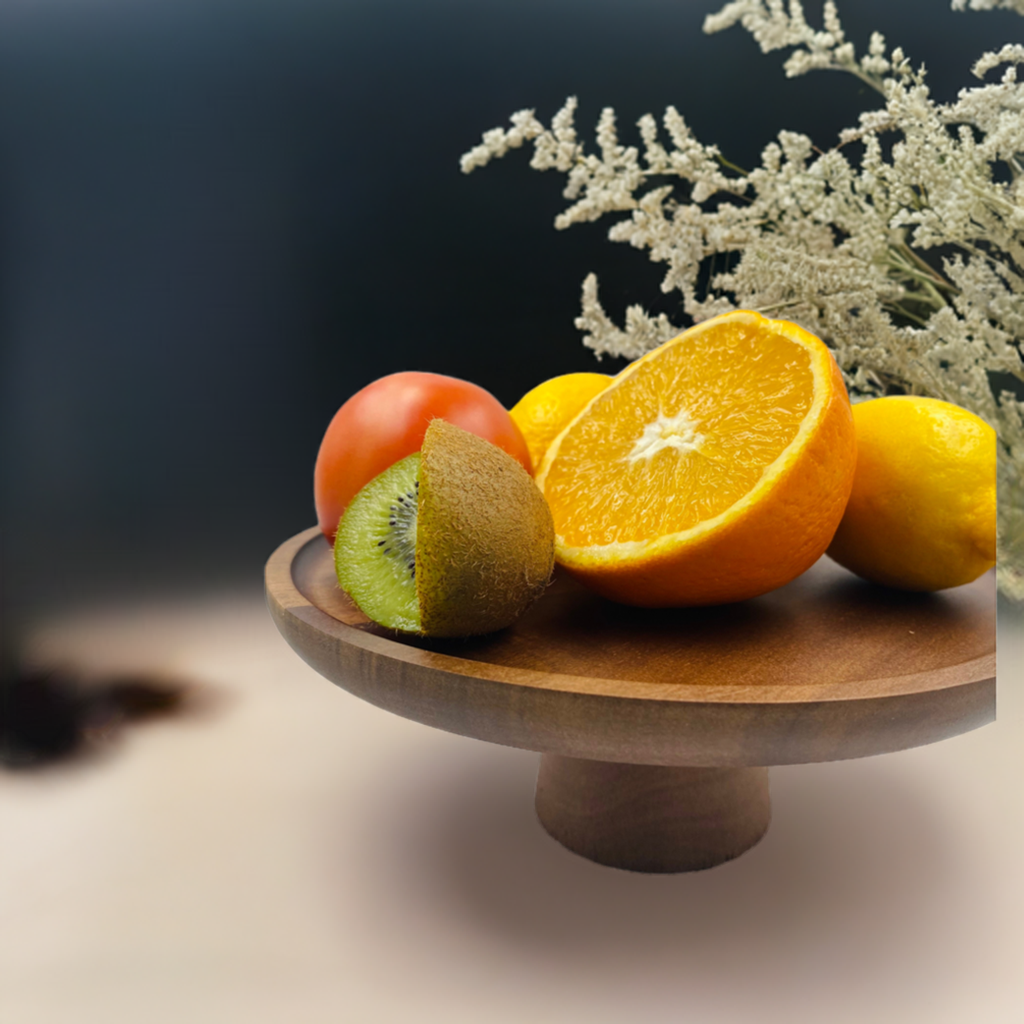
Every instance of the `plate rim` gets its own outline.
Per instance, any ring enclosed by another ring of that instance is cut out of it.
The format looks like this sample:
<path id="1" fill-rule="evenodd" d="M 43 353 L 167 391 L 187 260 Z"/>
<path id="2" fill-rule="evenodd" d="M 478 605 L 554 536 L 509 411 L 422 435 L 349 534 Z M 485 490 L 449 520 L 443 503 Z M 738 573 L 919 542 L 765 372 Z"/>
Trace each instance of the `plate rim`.
<path id="1" fill-rule="evenodd" d="M 294 580 L 293 567 L 300 554 L 324 534 L 314 525 L 281 543 L 266 563 L 265 580 L 268 601 L 277 606 L 278 614 L 294 616 L 337 641 L 406 665 L 502 684 L 562 693 L 640 701 L 647 703 L 762 706 L 767 705 L 836 704 L 896 699 L 961 687 L 995 683 L 996 673 L 996 650 L 961 663 L 915 673 L 867 678 L 813 687 L 768 683 L 752 687 L 741 684 L 716 686 L 687 683 L 666 683 L 549 672 L 474 660 L 405 644 L 402 640 L 362 630 L 333 617 L 304 595 Z M 872 683 L 877 684 L 873 693 L 852 692 Z"/>

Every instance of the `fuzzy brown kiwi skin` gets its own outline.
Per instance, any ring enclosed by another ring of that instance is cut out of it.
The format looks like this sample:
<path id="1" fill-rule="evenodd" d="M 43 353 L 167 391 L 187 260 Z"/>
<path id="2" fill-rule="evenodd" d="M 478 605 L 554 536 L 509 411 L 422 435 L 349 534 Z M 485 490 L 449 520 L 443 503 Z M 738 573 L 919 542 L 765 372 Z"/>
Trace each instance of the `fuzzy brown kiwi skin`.
<path id="1" fill-rule="evenodd" d="M 488 633 L 509 626 L 546 589 L 554 566 L 554 528 L 550 509 L 531 477 L 516 460 L 492 443 L 437 418 L 426 431 L 421 452 L 416 558 L 416 582 L 423 635 L 439 637 L 461 637 Z"/>

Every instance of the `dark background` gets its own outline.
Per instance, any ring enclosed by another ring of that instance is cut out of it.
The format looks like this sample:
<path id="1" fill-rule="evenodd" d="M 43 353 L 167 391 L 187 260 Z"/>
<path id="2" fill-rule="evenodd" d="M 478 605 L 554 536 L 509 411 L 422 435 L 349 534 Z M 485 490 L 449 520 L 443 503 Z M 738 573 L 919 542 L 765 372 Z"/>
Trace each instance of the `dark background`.
<path id="1" fill-rule="evenodd" d="M 781 127 L 805 131 L 825 148 L 873 97 L 850 76 L 821 73 L 790 81 L 782 76 L 783 53 L 764 56 L 741 28 L 706 38 L 700 24 L 720 0 L 493 0 L 24 0 L 0 6 L 0 393 L 4 615 L 8 624 L 30 620 L 39 608 L 162 589 L 260 582 L 262 563 L 279 541 L 313 523 L 312 468 L 320 436 L 338 405 L 371 379 L 401 369 L 426 369 L 472 379 L 509 405 L 537 382 L 557 373 L 598 367 L 573 325 L 583 276 L 597 270 L 607 308 L 617 317 L 633 301 L 682 319 L 643 253 L 604 241 L 610 221 L 554 232 L 563 178 L 529 171 L 525 150 L 465 177 L 457 158 L 515 110 L 531 106 L 547 121 L 570 93 L 580 96 L 579 127 L 589 130 L 605 104 L 618 109 L 622 139 L 633 141 L 636 118 L 675 103 L 700 137 L 747 167 Z M 846 0 L 839 12 L 860 53 L 875 27 L 928 67 L 934 95 L 945 101 L 975 82 L 968 69 L 981 52 L 1021 38 L 1024 22 L 1009 12 L 953 14 L 945 0 Z M 819 22 L 819 4 L 807 2 L 808 18 Z"/>

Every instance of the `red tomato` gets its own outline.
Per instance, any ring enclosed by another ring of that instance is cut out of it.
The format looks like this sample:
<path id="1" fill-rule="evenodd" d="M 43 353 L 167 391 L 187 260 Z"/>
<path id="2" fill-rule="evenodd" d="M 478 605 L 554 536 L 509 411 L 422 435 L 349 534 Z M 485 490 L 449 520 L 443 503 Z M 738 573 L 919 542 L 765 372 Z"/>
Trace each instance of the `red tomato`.
<path id="1" fill-rule="evenodd" d="M 527 445 L 507 410 L 487 391 L 473 383 L 438 374 L 408 371 L 382 377 L 353 395 L 335 414 L 321 443 L 314 471 L 315 504 L 320 528 L 332 541 L 340 518 L 350 500 L 367 483 L 400 459 L 420 450 L 425 431 L 431 419 L 440 418 L 490 441 L 518 460 L 532 475 L 532 467 Z"/>

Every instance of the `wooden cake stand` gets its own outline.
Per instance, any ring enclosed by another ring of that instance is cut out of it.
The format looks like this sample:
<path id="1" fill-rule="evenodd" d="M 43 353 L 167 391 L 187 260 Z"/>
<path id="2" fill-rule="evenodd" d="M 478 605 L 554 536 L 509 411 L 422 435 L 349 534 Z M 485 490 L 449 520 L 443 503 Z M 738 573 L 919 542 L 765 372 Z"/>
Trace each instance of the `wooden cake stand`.
<path id="1" fill-rule="evenodd" d="M 673 872 L 710 867 L 739 855 L 764 836 L 770 816 L 767 766 L 870 756 L 934 742 L 988 723 L 995 718 L 995 587 L 992 573 L 967 586 L 936 594 L 909 594 L 868 585 L 824 557 L 804 575 L 780 590 L 740 604 L 698 609 L 648 610 L 612 604 L 562 576 L 516 624 L 491 636 L 443 641 L 403 637 L 368 622 L 336 584 L 330 546 L 315 527 L 287 541 L 269 558 L 265 579 L 269 608 L 281 633 L 301 657 L 326 678 L 379 707 L 440 729 L 542 753 L 535 804 L 542 826 L 564 846 L 599 863 L 640 871 Z"/>

